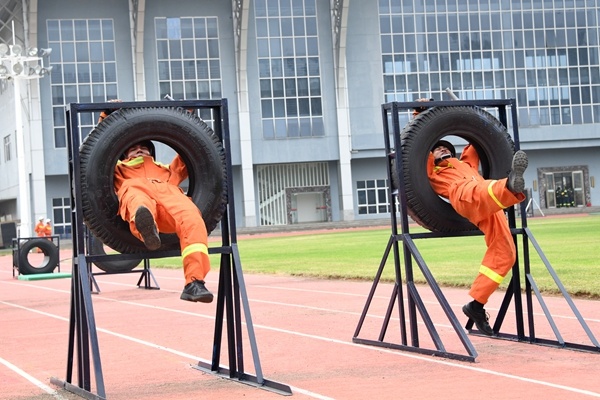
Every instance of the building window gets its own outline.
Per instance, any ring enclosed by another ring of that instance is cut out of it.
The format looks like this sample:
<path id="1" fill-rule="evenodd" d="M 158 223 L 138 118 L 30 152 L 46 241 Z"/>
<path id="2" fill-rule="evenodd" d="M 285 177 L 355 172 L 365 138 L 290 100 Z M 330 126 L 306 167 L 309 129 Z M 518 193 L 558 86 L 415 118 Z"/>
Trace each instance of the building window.
<path id="1" fill-rule="evenodd" d="M 58 235 L 62 238 L 71 238 L 71 215 L 70 198 L 52 198 L 52 206 L 53 224 L 54 234 Z"/>
<path id="2" fill-rule="evenodd" d="M 324 136 L 324 132 L 320 74 L 316 6 L 314 0 L 276 1 L 258 0 L 254 1 L 258 59 L 263 135 L 264 139 L 280 139 L 304 137 Z"/>
<path id="3" fill-rule="evenodd" d="M 380 179 L 378 180 L 373 180 L 357 181 L 358 215 L 378 214 L 384 214 L 390 212 L 388 197 L 388 187 L 387 180 Z"/>
<path id="4" fill-rule="evenodd" d="M 4 148 L 4 161 L 7 162 L 11 160 L 11 144 L 10 135 L 6 135 L 3 140 Z"/>
<path id="5" fill-rule="evenodd" d="M 180 100 L 211 99 L 218 99 L 222 97 L 221 73 L 218 27 L 218 21 L 216 17 L 196 17 L 192 18 L 155 18 L 158 73 L 160 98 L 170 95 L 173 99 Z M 212 120 L 211 109 L 199 109 L 200 117 L 206 121 Z"/>
<path id="6" fill-rule="evenodd" d="M 533 126 L 599 123 L 600 119 L 600 58 L 599 40 L 600 28 L 599 7 L 592 1 L 573 9 L 572 4 L 553 1 L 535 1 L 522 8 L 519 1 L 501 2 L 441 0 L 433 2 L 425 2 L 398 0 L 380 0 L 379 5 L 380 37 L 385 101 L 413 101 L 419 98 L 444 99 L 443 93 L 446 88 L 452 89 L 459 98 L 467 100 L 515 98 L 519 109 L 519 125 Z"/>
<path id="7" fill-rule="evenodd" d="M 96 103 L 118 98 L 117 89 L 117 71 L 113 20 L 109 19 L 100 19 L 76 20 L 47 20 L 48 44 L 52 49 L 50 56 L 52 97 L 54 133 L 54 148 L 63 148 L 67 147 L 65 112 L 65 107 L 70 103 Z M 99 113 L 79 113 L 80 132 L 85 136 L 96 124 Z"/>

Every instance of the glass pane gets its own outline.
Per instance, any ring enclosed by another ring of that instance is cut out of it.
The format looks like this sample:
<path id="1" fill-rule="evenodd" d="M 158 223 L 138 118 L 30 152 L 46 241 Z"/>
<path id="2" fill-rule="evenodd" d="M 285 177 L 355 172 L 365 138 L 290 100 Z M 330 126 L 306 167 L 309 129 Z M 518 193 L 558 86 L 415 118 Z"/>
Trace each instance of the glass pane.
<path id="1" fill-rule="evenodd" d="M 104 44 L 104 52 L 103 50 L 104 61 L 116 61 L 116 57 L 114 45 L 114 42 L 103 42 Z"/>
<path id="2" fill-rule="evenodd" d="M 286 123 L 285 119 L 276 119 L 275 122 L 275 137 L 278 138 L 286 138 L 287 136 L 287 130 Z"/>
<path id="3" fill-rule="evenodd" d="M 288 117 L 287 122 L 287 133 L 288 137 L 299 137 L 300 133 L 299 122 L 297 119 L 289 119 Z M 289 117 L 289 113 L 288 111 L 288 115 Z"/>
<path id="4" fill-rule="evenodd" d="M 100 42 L 90 42 L 90 60 L 93 61 L 103 61 L 103 54 L 102 43 Z M 63 47 L 63 52 L 64 50 L 64 45 Z"/>
<path id="5" fill-rule="evenodd" d="M 105 81 L 108 82 L 117 82 L 116 64 L 112 62 L 110 63 L 105 63 Z"/>
<path id="6" fill-rule="evenodd" d="M 106 41 L 113 40 L 114 40 L 114 34 L 113 21 L 110 19 L 105 19 L 101 21 L 102 25 L 102 39 Z"/>
<path id="7" fill-rule="evenodd" d="M 100 22 L 100 20 L 89 20 L 88 23 L 89 32 L 89 36 L 90 40 L 102 40 L 102 32 Z M 64 35 L 61 39 L 65 40 Z"/>
<path id="8" fill-rule="evenodd" d="M 74 39 L 73 24 L 74 23 L 70 20 L 62 20 L 61 22 L 60 20 L 61 39 L 64 41 L 69 41 Z"/>

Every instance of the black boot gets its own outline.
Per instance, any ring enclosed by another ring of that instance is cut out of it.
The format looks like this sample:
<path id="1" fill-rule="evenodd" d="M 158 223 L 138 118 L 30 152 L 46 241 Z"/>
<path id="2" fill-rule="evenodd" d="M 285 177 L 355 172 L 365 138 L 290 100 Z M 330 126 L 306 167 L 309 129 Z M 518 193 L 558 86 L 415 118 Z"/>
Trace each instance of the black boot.
<path id="1" fill-rule="evenodd" d="M 477 306 L 474 301 L 463 306 L 462 310 L 464 314 L 472 320 L 476 325 L 479 331 L 486 335 L 491 336 L 493 335 L 493 331 L 488 321 L 489 317 L 487 313 L 482 306 L 478 307 Z"/>
<path id="2" fill-rule="evenodd" d="M 507 188 L 512 192 L 516 194 L 524 192 L 525 187 L 525 183 L 523 175 L 528 165 L 528 158 L 525 152 L 520 150 L 514 153 L 512 164 L 512 169 L 508 177 L 507 184 Z"/>
<path id="3" fill-rule="evenodd" d="M 140 206 L 136 211 L 135 217 L 134 219 L 136 227 L 140 233 L 143 239 L 145 246 L 150 250 L 154 250 L 158 249 L 161 245 L 161 241 L 157 230 L 155 221 L 152 214 L 148 208 L 144 206 Z"/>
<path id="4" fill-rule="evenodd" d="M 180 299 L 193 302 L 211 303 L 213 300 L 213 294 L 205 288 L 205 282 L 200 280 L 193 280 L 192 282 L 186 285 L 180 297 Z"/>

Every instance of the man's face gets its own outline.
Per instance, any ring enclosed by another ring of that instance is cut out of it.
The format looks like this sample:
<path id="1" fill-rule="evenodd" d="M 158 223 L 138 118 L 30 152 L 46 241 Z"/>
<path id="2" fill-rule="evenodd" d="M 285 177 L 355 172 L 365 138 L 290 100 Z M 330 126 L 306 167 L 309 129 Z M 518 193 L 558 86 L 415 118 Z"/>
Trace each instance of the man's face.
<path id="1" fill-rule="evenodd" d="M 434 159 L 441 159 L 446 155 L 450 155 L 451 157 L 451 151 L 446 147 L 442 145 L 440 145 L 433 149 L 432 154 L 433 152 Z"/>
<path id="2" fill-rule="evenodd" d="M 142 156 L 152 156 L 148 147 L 142 144 L 136 144 L 127 149 L 126 154 L 126 158 L 132 158 Z"/>

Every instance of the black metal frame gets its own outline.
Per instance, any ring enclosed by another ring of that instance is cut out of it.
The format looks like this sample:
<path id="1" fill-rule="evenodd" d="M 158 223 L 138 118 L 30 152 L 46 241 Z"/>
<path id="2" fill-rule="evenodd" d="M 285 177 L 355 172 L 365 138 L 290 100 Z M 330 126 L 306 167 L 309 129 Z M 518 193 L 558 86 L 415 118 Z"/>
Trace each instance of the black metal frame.
<path id="1" fill-rule="evenodd" d="M 95 277 L 104 275 L 127 274 L 135 274 L 139 272 L 140 276 L 136 284 L 140 288 L 150 290 L 161 290 L 158 282 L 154 276 L 150 267 L 150 260 L 144 257 L 143 261 L 143 265 L 142 269 L 136 268 L 128 271 L 114 272 L 90 272 L 92 284 L 95 288 L 94 294 L 99 294 L 101 291 Z M 91 264 L 95 261 L 112 259 L 116 256 L 110 255 L 102 255 L 97 257 L 89 256 L 88 260 Z"/>
<path id="2" fill-rule="evenodd" d="M 134 258 L 132 254 L 120 254 L 96 256 L 87 255 L 85 249 L 85 237 L 82 210 L 79 149 L 80 143 L 79 113 L 101 111 L 106 109 L 151 107 L 179 107 L 187 109 L 210 108 L 214 117 L 214 130 L 221 140 L 226 153 L 227 176 L 232 177 L 227 99 L 215 100 L 184 100 L 167 102 L 162 101 L 109 103 L 73 103 L 66 109 L 69 155 L 69 177 L 71 184 L 71 203 L 73 246 L 73 265 L 69 333 L 66 378 L 62 380 L 52 377 L 51 382 L 56 385 L 87 399 L 105 399 L 106 395 L 96 325 L 92 303 L 90 266 L 91 260 L 101 257 L 120 259 Z M 291 395 L 290 386 L 267 380 L 263 377 L 237 243 L 233 186 L 230 182 L 228 186 L 228 203 L 221 222 L 222 246 L 209 248 L 209 254 L 221 254 L 212 361 L 209 366 L 199 361 L 197 369 L 284 395 Z M 244 359 L 242 343 L 242 306 L 253 359 L 256 376 L 244 372 Z M 220 357 L 224 319 L 227 315 L 227 342 L 229 358 L 229 369 L 221 368 Z M 134 255 L 147 259 L 181 255 L 179 251 L 162 251 Z M 90 360 L 93 364 L 96 394 L 92 392 L 92 378 Z M 77 373 L 77 382 L 73 383 L 74 366 Z"/>
<path id="3" fill-rule="evenodd" d="M 479 231 L 450 234 L 433 232 L 415 234 L 410 232 L 404 179 L 398 179 L 398 193 L 393 192 L 393 188 L 389 184 L 388 197 L 391 213 L 391 235 L 353 337 L 353 342 L 467 361 L 475 361 L 477 353 L 418 250 L 413 239 L 481 235 Z M 520 203 L 521 228 L 516 227 L 515 208 L 507 209 L 509 225 L 516 245 L 518 235 L 522 235 L 523 254 L 521 258 L 524 269 L 526 310 L 523 309 L 519 251 L 512 272 L 512 276 L 493 326 L 494 338 L 600 353 L 600 346 L 535 239 L 527 224 L 527 215 L 524 203 Z M 514 99 L 499 100 L 484 100 L 466 101 L 462 100 L 421 102 L 390 102 L 382 105 L 384 137 L 388 169 L 388 181 L 392 182 L 392 157 L 399 157 L 395 163 L 397 176 L 404 177 L 402 163 L 399 159 L 402 155 L 399 119 L 399 112 L 419 107 L 454 106 L 497 107 L 499 121 L 507 127 L 507 105 L 511 111 L 513 138 L 516 150 L 520 149 L 516 103 Z M 562 337 L 538 288 L 531 272 L 529 246 L 530 241 L 558 288 L 593 345 L 585 345 L 566 342 Z M 451 353 L 446 350 L 414 282 L 412 262 L 413 257 L 468 354 Z M 359 337 L 369 308 L 391 251 L 394 255 L 395 283 L 379 335 L 376 340 Z M 533 303 L 534 293 L 557 340 L 539 338 L 535 335 Z M 386 342 L 385 335 L 396 303 L 397 303 L 400 323 L 401 344 Z M 417 323 L 417 309 L 435 346 L 435 350 L 420 347 Z M 516 321 L 516 334 L 500 333 L 508 308 L 513 299 Z M 399 246 L 402 242 L 406 280 L 408 321 L 411 337 L 408 341 Z M 472 331 L 473 321 L 469 320 L 465 326 L 470 333 L 483 336 L 479 331 Z M 525 333 L 524 312 L 527 312 L 528 334 Z M 401 235 L 398 232 L 397 212 L 400 216 Z M 400 209 L 396 207 L 395 196 L 397 196 Z"/>

